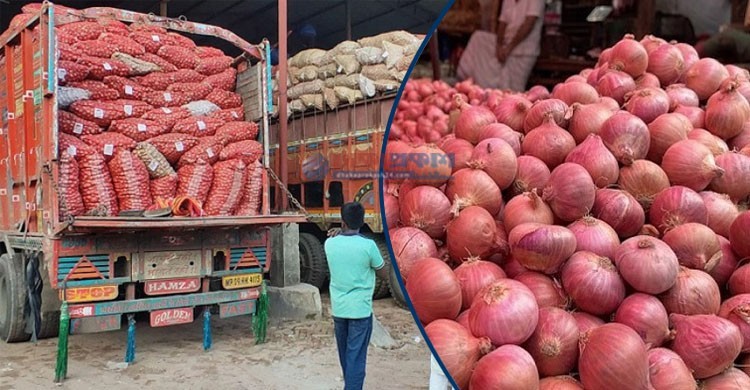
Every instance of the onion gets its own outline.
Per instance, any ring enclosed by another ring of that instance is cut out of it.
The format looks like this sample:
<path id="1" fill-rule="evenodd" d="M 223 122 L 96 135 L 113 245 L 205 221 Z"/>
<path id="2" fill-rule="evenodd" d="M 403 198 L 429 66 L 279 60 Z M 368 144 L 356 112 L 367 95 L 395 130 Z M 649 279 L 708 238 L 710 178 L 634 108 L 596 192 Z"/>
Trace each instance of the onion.
<path id="1" fill-rule="evenodd" d="M 462 310 L 468 309 L 473 301 L 476 294 L 484 287 L 500 279 L 506 278 L 506 275 L 498 265 L 478 258 L 470 258 L 457 267 L 454 271 L 459 281 L 461 287 L 462 303 Z"/>
<path id="2" fill-rule="evenodd" d="M 641 235 L 651 236 L 657 238 L 661 238 L 661 234 L 658 229 L 654 226 L 650 224 L 644 224 L 638 234 Z"/>
<path id="3" fill-rule="evenodd" d="M 635 90 L 636 86 L 635 82 L 631 76 L 626 73 L 614 70 L 606 70 L 601 71 L 596 85 L 596 89 L 601 95 L 613 98 L 619 104 L 623 104 L 625 95 Z"/>
<path id="4" fill-rule="evenodd" d="M 575 103 L 588 104 L 598 102 L 599 95 L 594 87 L 586 83 L 585 79 L 581 78 L 584 81 L 566 81 L 565 83 L 557 84 L 552 92 L 552 98 L 561 100 L 568 105 Z"/>
<path id="5" fill-rule="evenodd" d="M 492 215 L 497 214 L 501 209 L 502 198 L 500 190 L 497 185 L 487 173 L 478 169 L 464 168 L 454 173 L 446 188 L 445 193 L 458 209 L 473 205 L 483 207 Z"/>
<path id="6" fill-rule="evenodd" d="M 669 318 L 666 310 L 660 301 L 655 297 L 651 295 L 640 293 L 634 293 L 624 299 L 618 308 L 614 316 L 614 322 L 620 323 L 628 326 L 637 332 L 646 344 L 651 347 L 660 347 L 662 343 L 668 339 L 670 333 L 669 326 Z"/>
<path id="7" fill-rule="evenodd" d="M 399 185 L 398 190 L 398 197 L 401 198 L 405 197 L 407 193 L 418 186 L 410 179 L 406 179 Z"/>
<path id="8" fill-rule="evenodd" d="M 610 47 L 603 49 L 600 54 L 596 65 L 597 69 L 601 66 L 606 65 L 604 64 L 609 65 L 608 64 L 611 59 L 612 49 L 613 48 Z"/>
<path id="9" fill-rule="evenodd" d="M 696 389 L 696 384 L 691 372 L 685 364 L 681 357 L 674 352 L 665 348 L 656 348 L 648 350 L 648 358 L 651 384 L 655 390 L 670 390 L 679 389 L 692 390 Z"/>
<path id="10" fill-rule="evenodd" d="M 539 373 L 532 357 L 528 352 L 516 345 L 503 345 L 480 359 L 475 367 L 468 387 L 461 387 L 475 389 L 535 389 L 539 388 Z"/>
<path id="11" fill-rule="evenodd" d="M 688 139 L 688 134 L 693 128 L 692 123 L 684 115 L 677 113 L 668 113 L 659 116 L 650 123 L 648 125 L 650 136 L 650 146 L 647 158 L 656 163 L 661 163 L 663 155 L 670 146 L 679 141 Z"/>
<path id="12" fill-rule="evenodd" d="M 658 78 L 654 74 L 646 72 L 639 76 L 635 80 L 636 88 L 639 89 L 649 87 L 656 88 L 660 88 L 661 84 Z"/>
<path id="13" fill-rule="evenodd" d="M 657 77 L 662 85 L 666 86 L 678 81 L 685 69 L 682 53 L 677 47 L 669 44 L 662 44 L 652 51 L 648 53 L 648 63 L 647 70 L 652 73 Z"/>
<path id="14" fill-rule="evenodd" d="M 520 133 L 515 131 L 505 124 L 499 123 L 493 123 L 481 128 L 479 139 L 482 141 L 491 138 L 498 138 L 503 140 L 509 144 L 513 149 L 517 157 L 521 154 L 521 141 L 524 136 Z"/>
<path id="15" fill-rule="evenodd" d="M 734 152 L 728 152 L 715 158 L 716 166 L 723 171 L 723 175 L 715 178 L 710 184 L 710 188 L 714 191 L 718 192 L 725 193 L 734 201 L 740 201 L 744 200 L 750 196 L 750 166 L 750 156 Z"/>
<path id="16" fill-rule="evenodd" d="M 458 216 L 448 224 L 446 228 L 447 236 L 447 244 L 450 257 L 455 260 L 462 260 L 474 256 L 485 258 L 489 256 L 496 247 L 496 243 L 497 227 L 492 215 L 483 208 L 476 206 L 469 206 L 460 212 Z"/>
<path id="17" fill-rule="evenodd" d="M 523 124 L 524 133 L 528 133 L 532 130 L 548 122 L 550 117 L 559 127 L 566 127 L 567 125 L 566 113 L 569 107 L 566 103 L 559 99 L 547 99 L 536 102 L 532 105 L 527 114 Z"/>
<path id="18" fill-rule="evenodd" d="M 553 274 L 557 272 L 562 263 L 566 261 L 576 250 L 576 238 L 572 231 L 562 226 L 550 225 L 544 225 L 536 223 L 522 223 L 509 232 L 509 243 L 512 256 L 527 269 L 542 272 L 548 274 Z"/>
<path id="19" fill-rule="evenodd" d="M 723 318 L 727 319 L 736 325 L 739 329 L 743 337 L 743 343 L 742 352 L 750 352 L 750 294 L 738 294 L 724 301 L 721 305 L 718 315 Z"/>
<path id="20" fill-rule="evenodd" d="M 432 145 L 421 145 L 412 149 L 410 157 L 406 164 L 409 175 L 416 185 L 430 185 L 438 187 L 446 183 L 451 176 L 452 170 L 452 165 L 448 155 L 440 149 Z"/>
<path id="21" fill-rule="evenodd" d="M 709 191 L 705 191 L 700 193 L 708 212 L 708 227 L 716 233 L 724 237 L 729 237 L 730 227 L 732 223 L 739 214 L 739 210 L 736 205 L 731 200 L 728 195 Z"/>
<path id="22" fill-rule="evenodd" d="M 728 284 L 728 289 L 730 294 L 734 295 L 745 294 L 750 293 L 750 265 L 746 264 L 741 266 L 735 270 L 729 279 Z"/>
<path id="23" fill-rule="evenodd" d="M 543 99 L 547 99 L 550 97 L 550 93 L 548 89 L 541 85 L 535 85 L 529 89 L 526 93 L 526 98 L 532 103 Z"/>
<path id="24" fill-rule="evenodd" d="M 400 201 L 400 220 L 404 225 L 415 227 L 424 231 L 432 238 L 442 238 L 445 234 L 445 226 L 451 219 L 451 203 L 441 190 L 430 186 L 418 186 L 407 193 Z"/>
<path id="25" fill-rule="evenodd" d="M 750 144 L 750 121 L 743 123 L 743 130 L 740 134 L 729 140 L 729 147 L 738 150 L 742 149 Z"/>
<path id="26" fill-rule="evenodd" d="M 701 383 L 701 389 L 710 390 L 721 390 L 742 389 L 746 389 L 750 388 L 750 377 L 742 371 L 736 368 L 731 367 L 720 374 L 707 379 Z"/>
<path id="27" fill-rule="evenodd" d="M 571 256 L 562 268 L 561 276 L 564 289 L 570 296 L 577 307 L 589 313 L 597 315 L 606 315 L 615 311 L 625 297 L 625 285 L 616 268 L 608 258 L 602 257 L 590 252 L 577 252 Z"/>
<path id="28" fill-rule="evenodd" d="M 723 236 L 718 236 L 722 252 L 722 255 L 721 259 L 717 265 L 709 274 L 713 277 L 721 289 L 724 288 L 737 267 L 738 263 L 738 259 L 732 250 L 730 241 Z"/>
<path id="29" fill-rule="evenodd" d="M 708 220 L 708 213 L 703 200 L 698 193 L 684 186 L 674 186 L 666 189 L 657 194 L 650 209 L 649 215 L 651 223 L 657 227 L 659 231 L 663 233 L 677 226 L 685 223 L 694 222 L 702 224 L 707 224 Z"/>
<path id="30" fill-rule="evenodd" d="M 460 388 L 467 388 L 474 366 L 481 356 L 490 351 L 492 347 L 488 339 L 473 337 L 469 331 L 459 324 L 453 321 L 443 319 L 432 322 L 425 327 L 425 333 L 444 366 L 453 379 Z"/>
<path id="31" fill-rule="evenodd" d="M 501 266 L 506 273 L 509 278 L 515 278 L 522 273 L 530 272 L 524 267 L 516 260 L 512 256 L 508 256 L 503 262 Z"/>
<path id="32" fill-rule="evenodd" d="M 390 175 L 389 178 L 397 180 L 399 179 L 398 174 L 403 174 L 408 172 L 406 162 L 412 149 L 409 145 L 404 142 L 396 140 L 389 140 L 386 145 L 385 154 L 383 158 L 383 171 Z"/>
<path id="33" fill-rule="evenodd" d="M 732 249 L 742 258 L 750 257 L 750 240 L 747 239 L 747 235 L 750 230 L 750 211 L 745 211 L 737 217 L 730 227 L 729 239 L 732 245 Z"/>
<path id="34" fill-rule="evenodd" d="M 511 194 L 516 195 L 531 191 L 541 191 L 546 185 L 550 176 L 550 170 L 544 162 L 537 157 L 524 155 L 517 158 L 517 174 L 511 189 Z"/>
<path id="35" fill-rule="evenodd" d="M 702 58 L 689 67 L 684 76 L 684 81 L 687 87 L 695 91 L 698 96 L 701 100 L 706 100 L 719 89 L 722 82 L 729 77 L 729 73 L 723 65 L 713 58 Z"/>
<path id="36" fill-rule="evenodd" d="M 595 200 L 592 211 L 593 216 L 608 224 L 622 238 L 628 238 L 638 233 L 645 222 L 645 214 L 643 208 L 634 197 L 625 191 L 613 189 L 604 188 L 597 190 Z"/>
<path id="37" fill-rule="evenodd" d="M 717 157 L 729 151 L 729 148 L 725 141 L 717 137 L 706 130 L 699 128 L 695 128 L 688 133 L 688 139 L 694 140 L 700 142 L 705 146 L 709 148 L 714 156 Z"/>
<path id="38" fill-rule="evenodd" d="M 661 300 L 668 312 L 687 315 L 706 314 L 717 314 L 719 311 L 721 300 L 719 288 L 714 279 L 705 272 L 685 267 L 680 268 L 675 285 L 661 296 Z"/>
<path id="39" fill-rule="evenodd" d="M 498 220 L 498 215 L 494 218 L 496 219 L 495 224 L 496 222 L 497 233 L 495 239 L 495 245 L 496 249 L 495 254 L 504 257 L 509 255 L 510 249 L 508 243 L 508 237 L 506 228 L 503 222 Z M 498 265 L 502 264 L 502 261 L 498 261 Z"/>
<path id="40" fill-rule="evenodd" d="M 678 259 L 673 250 L 665 243 L 657 238 L 644 235 L 640 235 L 625 240 L 617 249 L 614 258 L 615 263 L 624 280 L 637 291 L 653 295 L 663 293 L 674 286 L 679 269 Z"/>
<path id="41" fill-rule="evenodd" d="M 621 40 L 616 43 L 612 48 L 612 54 L 609 62 L 611 68 L 625 72 L 634 77 L 639 76 L 645 72 L 647 68 L 649 59 L 648 53 L 642 44 L 634 39 L 632 35 L 628 34 Z"/>
<path id="42" fill-rule="evenodd" d="M 469 314 L 468 310 L 463 310 L 456 319 L 455 322 L 456 322 L 462 326 L 468 331 L 469 327 L 468 320 L 468 314 Z M 444 320 L 437 320 L 440 321 L 446 321 Z"/>
<path id="43" fill-rule="evenodd" d="M 508 188 L 515 179 L 517 168 L 516 154 L 511 146 L 503 140 L 498 138 L 491 138 L 480 141 L 474 150 L 469 166 L 476 169 L 480 169 L 486 172 L 494 181 L 501 190 Z"/>
<path id="44" fill-rule="evenodd" d="M 668 112 L 670 107 L 670 101 L 668 96 L 665 91 L 659 88 L 647 87 L 635 91 L 625 96 L 626 102 L 624 106 L 627 111 L 636 116 L 642 119 L 645 123 L 649 123 L 659 116 Z"/>
<path id="45" fill-rule="evenodd" d="M 743 131 L 743 126 L 750 118 L 750 105 L 746 99 L 737 91 L 738 83 L 729 83 L 726 87 L 712 95 L 708 100 L 706 107 L 705 126 L 713 134 L 723 139 L 728 139 L 738 135 Z"/>
<path id="46" fill-rule="evenodd" d="M 678 105 L 673 111 L 674 113 L 678 113 L 686 116 L 691 122 L 694 128 L 703 128 L 705 124 L 705 112 L 702 108 L 682 105 Z"/>
<path id="47" fill-rule="evenodd" d="M 685 72 L 681 75 L 680 80 L 683 83 L 687 76 L 687 70 L 689 70 L 700 58 L 695 48 L 691 45 L 683 43 L 676 43 L 674 46 L 679 49 L 682 55 L 683 59 Z"/>
<path id="48" fill-rule="evenodd" d="M 548 116 L 547 121 L 534 129 L 527 133 L 522 143 L 522 149 L 524 154 L 536 157 L 544 161 L 547 166 L 552 169 L 564 162 L 565 158 L 576 146 L 574 138 L 566 131 L 555 123 L 551 116 Z"/>
<path id="49" fill-rule="evenodd" d="M 604 143 L 617 159 L 620 162 L 625 165 L 631 165 L 636 159 L 642 159 L 646 157 L 650 146 L 650 141 L 648 128 L 644 122 L 636 116 L 624 111 L 621 111 L 616 113 L 605 122 L 600 129 L 599 133 Z"/>
<path id="50" fill-rule="evenodd" d="M 571 376 L 567 375 L 562 375 L 560 376 L 548 377 L 541 379 L 540 384 L 539 390 L 583 390 L 583 386 L 576 379 Z"/>
<path id="51" fill-rule="evenodd" d="M 439 259 L 433 258 L 425 258 L 414 265 L 405 286 L 415 312 L 421 322 L 426 325 L 438 319 L 455 319 L 460 312 L 462 303 L 461 287 L 458 279 L 449 266 Z"/>
<path id="52" fill-rule="evenodd" d="M 388 229 L 395 229 L 399 224 L 399 203 L 398 198 L 388 193 L 384 193 L 384 198 L 383 198 L 385 210 L 385 216 Z"/>
<path id="53" fill-rule="evenodd" d="M 682 185 L 697 191 L 705 189 L 713 179 L 721 177 L 724 173 L 724 169 L 716 165 L 714 157 L 710 150 L 700 142 L 692 140 L 683 140 L 675 143 L 666 150 L 663 157 L 662 167 L 673 185 Z"/>
<path id="54" fill-rule="evenodd" d="M 532 222 L 550 225 L 554 223 L 554 214 L 547 204 L 538 196 L 536 192 L 526 192 L 522 194 L 514 197 L 506 205 L 503 219 L 505 227 L 508 231 L 512 231 L 517 226 L 523 223 Z"/>
<path id="55" fill-rule="evenodd" d="M 586 83 L 587 82 L 585 77 L 579 74 L 575 74 L 577 75 L 572 75 L 568 77 L 565 81 L 565 83 L 572 82 L 582 82 Z M 557 88 L 560 84 L 559 84 L 554 87 Z M 553 92 L 554 94 L 554 89 Z"/>
<path id="56" fill-rule="evenodd" d="M 566 115 L 570 117 L 569 121 L 568 130 L 574 138 L 577 144 L 583 142 L 589 135 L 598 133 L 600 128 L 606 120 L 610 118 L 618 109 L 618 107 L 612 108 L 603 103 L 598 103 L 582 105 L 583 104 L 573 103 Z"/>
<path id="57" fill-rule="evenodd" d="M 605 107 L 609 108 L 612 112 L 613 113 L 619 110 L 620 108 L 620 104 L 614 99 L 610 97 L 606 96 L 601 96 L 598 103 L 603 105 Z"/>
<path id="58" fill-rule="evenodd" d="M 466 103 L 458 94 L 455 99 L 456 104 L 460 111 L 460 113 L 456 121 L 454 132 L 457 138 L 462 138 L 474 144 L 478 143 L 480 130 L 486 125 L 497 121 L 495 114 L 487 108 L 480 106 L 473 106 Z"/>
<path id="59" fill-rule="evenodd" d="M 663 45 L 668 43 L 663 39 L 650 34 L 643 36 L 640 42 L 646 50 L 650 57 L 651 53 Z"/>
<path id="60" fill-rule="evenodd" d="M 588 251 L 604 257 L 613 258 L 616 250 L 620 244 L 618 235 L 609 225 L 602 221 L 588 215 L 568 225 L 568 229 L 575 235 L 576 243 L 576 252 L 584 251 Z"/>
<path id="61" fill-rule="evenodd" d="M 678 314 L 670 314 L 670 320 L 674 327 L 675 336 L 671 349 L 681 357 L 688 368 L 692 370 L 694 377 L 700 379 L 707 378 L 720 373 L 731 365 L 734 360 L 740 353 L 742 346 L 742 336 L 738 328 L 731 322 L 715 315 L 695 315 L 689 316 Z"/>
<path id="62" fill-rule="evenodd" d="M 606 187 L 617 182 L 619 174 L 619 168 L 618 161 L 606 147 L 599 136 L 595 134 L 590 134 L 582 143 L 577 146 L 569 153 L 565 159 L 566 162 L 579 164 L 585 168 L 593 179 L 596 186 L 600 188 Z"/>
<path id="63" fill-rule="evenodd" d="M 395 256 L 398 265 L 402 280 L 406 282 L 409 274 L 415 263 L 425 258 L 438 256 L 437 248 L 433 240 L 424 232 L 416 228 L 410 227 L 402 227 L 394 230 L 390 232 L 390 237 L 392 252 Z"/>
<path id="64" fill-rule="evenodd" d="M 593 329 L 581 337 L 580 347 L 579 372 L 584 388 L 594 390 L 649 389 L 649 370 L 647 349 L 642 340 L 635 331 L 624 325 L 616 323 L 609 323 Z"/>
<path id="65" fill-rule="evenodd" d="M 552 210 L 558 218 L 564 221 L 571 222 L 584 216 L 592 209 L 595 199 L 596 187 L 587 171 L 579 165 L 572 163 L 563 163 L 553 170 L 543 191 L 543 199 L 548 202 Z"/>
<path id="66" fill-rule="evenodd" d="M 582 335 L 595 328 L 605 324 L 605 321 L 600 318 L 585 312 L 575 311 L 571 313 L 575 319 L 577 323 L 579 329 L 579 333 Z"/>
<path id="67" fill-rule="evenodd" d="M 621 168 L 618 180 L 619 187 L 628 192 L 639 201 L 645 210 L 649 210 L 656 195 L 670 186 L 669 180 L 666 174 L 659 165 L 647 160 L 635 160 L 632 165 Z"/>
<path id="68" fill-rule="evenodd" d="M 738 80 L 746 81 L 750 80 L 750 73 L 747 69 L 731 64 L 725 65 L 725 66 L 730 76 L 730 78 Z"/>
<path id="69" fill-rule="evenodd" d="M 477 294 L 470 309 L 469 320 L 471 333 L 478 336 L 486 336 L 497 346 L 508 344 L 520 344 L 526 341 L 533 333 L 538 321 L 538 307 L 534 295 L 523 283 L 510 279 L 501 279 L 486 287 Z"/>
<path id="70" fill-rule="evenodd" d="M 700 100 L 694 91 L 688 88 L 683 84 L 673 84 L 666 87 L 666 92 L 669 98 L 670 104 L 670 111 L 674 111 L 679 106 L 699 107 Z"/>
<path id="71" fill-rule="evenodd" d="M 496 117 L 498 122 L 505 124 L 518 132 L 522 132 L 524 128 L 523 124 L 528 111 L 531 107 L 532 103 L 524 97 L 516 95 L 511 95 L 500 100 L 497 106 L 491 107 L 492 110 Z"/>
<path id="72" fill-rule="evenodd" d="M 525 271 L 514 276 L 514 279 L 524 284 L 531 290 L 535 297 L 537 303 L 540 308 L 545 307 L 552 307 L 565 308 L 568 306 L 569 300 L 564 291 L 559 281 L 541 273 L 532 271 Z"/>
<path id="73" fill-rule="evenodd" d="M 691 268 L 704 271 L 709 272 L 717 265 L 722 255 L 721 248 L 716 234 L 709 228 L 703 224 L 691 222 L 679 225 L 668 231 L 664 234 L 663 241 L 670 246 L 675 253 L 681 265 Z"/>
<path id="74" fill-rule="evenodd" d="M 463 139 L 455 138 L 444 143 L 441 149 L 450 157 L 453 162 L 452 172 L 455 172 L 461 169 L 468 167 L 468 161 L 470 160 L 474 150 L 474 145 Z"/>
<path id="75" fill-rule="evenodd" d="M 539 309 L 539 319 L 535 330 L 530 339 L 525 343 L 524 348 L 530 353 L 534 360 L 540 376 L 550 376 L 567 374 L 575 368 L 578 358 L 578 352 L 579 331 L 574 317 L 564 310 L 556 307 L 544 307 Z"/>

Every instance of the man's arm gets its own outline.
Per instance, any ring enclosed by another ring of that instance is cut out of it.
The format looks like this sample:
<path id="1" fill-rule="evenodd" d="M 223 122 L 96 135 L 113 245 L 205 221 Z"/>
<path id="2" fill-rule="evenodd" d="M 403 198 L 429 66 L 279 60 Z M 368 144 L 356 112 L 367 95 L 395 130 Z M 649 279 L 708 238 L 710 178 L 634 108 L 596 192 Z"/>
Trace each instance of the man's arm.
<path id="1" fill-rule="evenodd" d="M 508 24 L 502 21 L 497 21 L 497 31 L 496 36 L 497 34 L 496 49 L 496 55 L 500 61 L 500 62 L 504 62 L 505 58 L 503 57 L 501 60 L 501 53 L 503 53 L 505 32 Z"/>
<path id="2" fill-rule="evenodd" d="M 501 50 L 499 50 L 498 54 L 498 58 L 500 62 L 504 62 L 510 54 L 515 47 L 520 43 L 529 35 L 533 28 L 538 18 L 537 16 L 526 16 L 525 20 L 514 37 L 513 37 L 508 45 L 503 46 Z"/>
<path id="3" fill-rule="evenodd" d="M 389 276 L 388 268 L 386 267 L 384 262 L 382 268 L 376 269 L 376 273 L 377 277 L 382 278 L 380 279 L 388 280 Z"/>
<path id="4" fill-rule="evenodd" d="M 376 275 L 382 279 L 387 279 L 389 275 L 388 276 L 388 271 L 384 260 L 377 245 L 374 241 L 371 241 L 371 247 L 369 252 L 370 256 L 370 266 L 376 271 Z"/>

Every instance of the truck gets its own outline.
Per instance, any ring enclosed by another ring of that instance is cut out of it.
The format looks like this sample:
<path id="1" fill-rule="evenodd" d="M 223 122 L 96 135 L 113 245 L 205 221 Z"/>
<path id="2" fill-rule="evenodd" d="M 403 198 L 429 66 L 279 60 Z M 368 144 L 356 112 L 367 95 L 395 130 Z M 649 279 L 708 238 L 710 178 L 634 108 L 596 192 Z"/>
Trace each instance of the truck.
<path id="1" fill-rule="evenodd" d="M 92 8 L 59 12 L 48 2 L 38 12 L 11 27 L 0 36 L 0 111 L 2 115 L 0 126 L 0 338 L 7 342 L 27 342 L 33 333 L 39 338 L 57 336 L 62 301 L 67 306 L 70 334 L 120 330 L 124 314 L 131 320 L 136 313 L 147 313 L 150 325 L 156 327 L 192 322 L 200 311 L 217 314 L 221 318 L 254 314 L 264 281 L 274 259 L 269 231 L 280 224 L 305 222 L 305 217 L 297 213 L 276 214 L 271 211 L 268 144 L 269 122 L 266 88 L 270 79 L 270 69 L 267 65 L 268 43 L 250 44 L 229 31 L 213 26 L 110 8 Z M 232 64 L 238 71 L 236 92 L 242 96 L 246 120 L 259 122 L 261 142 L 265 145 L 262 202 L 260 215 L 190 217 L 94 216 L 64 217 L 59 206 L 60 163 L 58 117 L 58 75 L 56 26 L 104 17 L 158 26 L 174 31 L 219 38 L 241 49 L 242 53 Z"/>

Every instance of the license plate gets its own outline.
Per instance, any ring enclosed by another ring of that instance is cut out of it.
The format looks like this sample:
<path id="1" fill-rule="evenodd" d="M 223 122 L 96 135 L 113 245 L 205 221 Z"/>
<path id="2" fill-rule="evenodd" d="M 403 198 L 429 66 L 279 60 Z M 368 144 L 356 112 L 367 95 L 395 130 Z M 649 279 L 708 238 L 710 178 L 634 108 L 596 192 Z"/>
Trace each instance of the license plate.
<path id="1" fill-rule="evenodd" d="M 145 279 L 162 279 L 200 276 L 202 255 L 200 250 L 195 250 L 191 251 L 155 252 L 148 252 L 144 254 L 144 275 Z"/>
<path id="2" fill-rule="evenodd" d="M 228 289 L 234 289 L 251 287 L 255 287 L 261 285 L 263 279 L 262 274 L 257 273 L 253 274 L 248 274 L 240 275 L 226 276 L 222 278 L 222 284 L 223 288 Z"/>
<path id="3" fill-rule="evenodd" d="M 64 299 L 63 296 L 63 290 L 60 291 L 60 298 L 72 303 L 81 302 L 108 301 L 117 298 L 118 294 L 118 287 L 115 285 L 102 285 L 100 286 L 78 287 L 64 289 Z"/>
<path id="4" fill-rule="evenodd" d="M 150 323 L 151 327 L 161 327 L 189 323 L 193 322 L 193 308 L 176 308 L 174 309 L 169 309 L 154 311 L 150 312 Z"/>

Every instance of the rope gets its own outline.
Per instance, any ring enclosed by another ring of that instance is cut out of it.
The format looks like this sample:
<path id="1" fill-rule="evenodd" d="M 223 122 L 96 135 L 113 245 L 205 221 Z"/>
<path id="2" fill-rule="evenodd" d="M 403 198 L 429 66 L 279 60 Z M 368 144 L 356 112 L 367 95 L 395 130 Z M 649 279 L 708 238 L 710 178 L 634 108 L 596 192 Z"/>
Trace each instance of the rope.
<path id="1" fill-rule="evenodd" d="M 280 180 L 273 170 L 269 167 L 265 167 L 266 170 L 271 177 L 276 183 L 279 187 L 287 196 L 291 203 L 305 215 L 309 219 L 311 219 L 311 215 L 300 203 L 288 189 L 284 183 Z"/>

